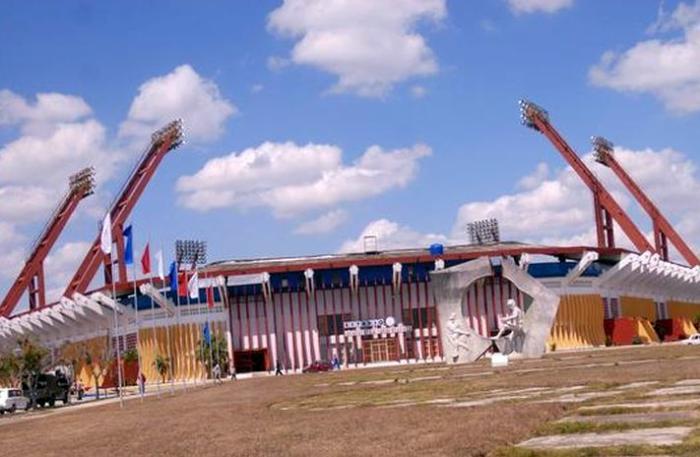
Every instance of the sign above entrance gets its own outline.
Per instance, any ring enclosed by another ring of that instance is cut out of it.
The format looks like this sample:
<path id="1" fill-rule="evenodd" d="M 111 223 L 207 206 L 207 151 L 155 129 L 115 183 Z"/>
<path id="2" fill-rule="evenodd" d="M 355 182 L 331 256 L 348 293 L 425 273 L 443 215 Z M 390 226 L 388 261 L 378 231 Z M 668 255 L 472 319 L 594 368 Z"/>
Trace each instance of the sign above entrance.
<path id="1" fill-rule="evenodd" d="M 390 327 L 396 325 L 396 322 L 393 316 L 389 316 L 385 319 L 380 318 L 378 319 L 373 319 L 350 321 L 345 321 L 343 324 L 345 330 L 362 329 L 369 329 L 383 327 L 388 326 Z"/>

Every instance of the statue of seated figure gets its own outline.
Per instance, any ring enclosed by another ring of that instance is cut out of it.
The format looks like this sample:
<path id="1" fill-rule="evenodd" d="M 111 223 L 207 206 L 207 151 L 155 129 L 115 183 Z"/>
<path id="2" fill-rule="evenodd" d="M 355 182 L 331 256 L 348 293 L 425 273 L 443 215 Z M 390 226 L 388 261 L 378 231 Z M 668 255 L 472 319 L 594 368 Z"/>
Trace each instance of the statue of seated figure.
<path id="1" fill-rule="evenodd" d="M 509 311 L 508 315 L 500 319 L 499 331 L 497 335 L 491 338 L 494 340 L 498 340 L 504 335 L 506 331 L 510 331 L 511 336 L 522 330 L 522 322 L 523 312 L 517 305 L 514 299 L 507 299 L 507 306 Z"/>

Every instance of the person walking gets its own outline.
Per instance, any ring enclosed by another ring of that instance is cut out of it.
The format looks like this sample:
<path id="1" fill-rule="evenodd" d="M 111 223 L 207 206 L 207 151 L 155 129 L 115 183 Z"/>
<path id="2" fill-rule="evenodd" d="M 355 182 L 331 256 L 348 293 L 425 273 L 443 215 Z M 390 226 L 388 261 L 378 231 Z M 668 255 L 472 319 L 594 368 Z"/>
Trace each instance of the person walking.
<path id="1" fill-rule="evenodd" d="M 212 370 L 213 376 L 214 376 L 214 380 L 216 384 L 220 384 L 222 383 L 221 374 L 221 368 L 217 361 Z"/>
<path id="2" fill-rule="evenodd" d="M 278 359 L 276 362 L 276 367 L 275 376 L 280 376 L 284 374 L 282 371 L 282 364 L 280 360 Z"/>
<path id="3" fill-rule="evenodd" d="M 138 382 L 139 392 L 141 396 L 145 395 L 145 390 L 146 378 L 144 373 L 143 372 L 139 372 L 138 377 Z"/>

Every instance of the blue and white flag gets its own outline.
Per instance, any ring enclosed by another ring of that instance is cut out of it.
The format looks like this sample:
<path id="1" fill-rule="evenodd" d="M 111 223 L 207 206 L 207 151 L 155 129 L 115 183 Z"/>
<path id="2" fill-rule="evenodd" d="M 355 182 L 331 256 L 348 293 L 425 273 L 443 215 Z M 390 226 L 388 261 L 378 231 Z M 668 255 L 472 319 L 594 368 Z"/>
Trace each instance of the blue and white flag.
<path id="1" fill-rule="evenodd" d="M 133 238 L 132 225 L 130 225 L 125 228 L 122 235 L 126 238 L 124 254 L 124 262 L 127 266 L 133 264 Z"/>
<path id="2" fill-rule="evenodd" d="M 174 295 L 178 293 L 178 277 L 177 264 L 174 260 L 170 265 L 169 276 L 169 280 L 170 288 Z"/>
<path id="3" fill-rule="evenodd" d="M 211 334 L 208 321 L 206 322 L 203 328 L 203 338 L 206 343 L 210 345 L 211 343 Z"/>

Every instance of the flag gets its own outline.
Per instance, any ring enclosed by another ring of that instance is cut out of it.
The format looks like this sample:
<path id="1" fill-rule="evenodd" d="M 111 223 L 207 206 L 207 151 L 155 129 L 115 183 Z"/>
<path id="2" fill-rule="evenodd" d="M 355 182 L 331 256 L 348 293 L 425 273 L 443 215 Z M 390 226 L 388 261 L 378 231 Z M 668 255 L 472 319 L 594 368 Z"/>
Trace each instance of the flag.
<path id="1" fill-rule="evenodd" d="M 178 274 L 178 286 L 177 288 L 178 292 L 178 296 L 183 297 L 188 295 L 188 276 L 186 271 L 184 271 Z"/>
<path id="2" fill-rule="evenodd" d="M 132 225 L 128 225 L 124 230 L 123 235 L 126 239 L 124 254 L 124 262 L 127 266 L 133 264 L 133 238 Z"/>
<path id="3" fill-rule="evenodd" d="M 178 282 L 177 265 L 175 261 L 173 261 L 170 265 L 169 276 L 169 280 L 170 288 L 174 295 L 178 290 Z"/>
<path id="4" fill-rule="evenodd" d="M 142 273 L 146 275 L 151 273 L 151 267 L 150 248 L 148 243 L 147 243 L 144 249 L 144 251 L 141 260 Z"/>
<path id="5" fill-rule="evenodd" d="M 205 324 L 203 328 L 203 338 L 208 345 L 211 345 L 211 334 L 208 321 L 207 323 L 206 321 Z"/>
<path id="6" fill-rule="evenodd" d="M 209 286 L 206 290 L 206 295 L 208 308 L 213 308 L 213 307 L 215 303 L 214 291 L 213 286 Z"/>
<path id="7" fill-rule="evenodd" d="M 196 270 L 188 282 L 187 287 L 190 299 L 199 299 L 199 288 L 198 273 Z"/>
<path id="8" fill-rule="evenodd" d="M 158 250 L 156 254 L 156 259 L 157 263 L 158 275 L 162 282 L 163 281 L 165 280 L 164 270 L 163 257 L 162 250 Z"/>
<path id="9" fill-rule="evenodd" d="M 112 246 L 112 242 L 111 219 L 110 212 L 107 212 L 104 219 L 102 224 L 101 237 L 101 249 L 104 254 L 111 254 Z"/>

